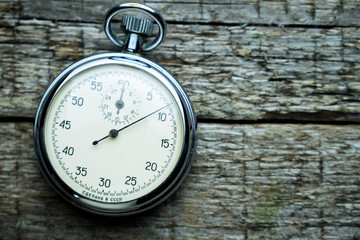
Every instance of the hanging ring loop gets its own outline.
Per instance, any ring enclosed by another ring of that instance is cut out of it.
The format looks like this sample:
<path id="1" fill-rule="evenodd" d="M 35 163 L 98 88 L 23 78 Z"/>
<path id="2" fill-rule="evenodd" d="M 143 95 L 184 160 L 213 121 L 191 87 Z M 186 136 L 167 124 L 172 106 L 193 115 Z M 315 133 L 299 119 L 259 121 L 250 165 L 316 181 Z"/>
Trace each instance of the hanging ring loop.
<path id="1" fill-rule="evenodd" d="M 112 30 L 110 23 L 115 16 L 121 13 L 128 12 L 138 12 L 143 14 L 151 18 L 158 26 L 158 32 L 157 36 L 153 40 L 143 43 L 140 47 L 142 51 L 149 51 L 155 48 L 161 43 L 164 38 L 166 34 L 166 23 L 162 16 L 156 12 L 156 11 L 149 7 L 141 4 L 135 3 L 122 3 L 124 4 L 117 5 L 109 10 L 106 15 L 104 23 L 104 29 L 107 36 L 116 46 L 123 47 L 125 46 L 125 42 L 117 37 Z"/>

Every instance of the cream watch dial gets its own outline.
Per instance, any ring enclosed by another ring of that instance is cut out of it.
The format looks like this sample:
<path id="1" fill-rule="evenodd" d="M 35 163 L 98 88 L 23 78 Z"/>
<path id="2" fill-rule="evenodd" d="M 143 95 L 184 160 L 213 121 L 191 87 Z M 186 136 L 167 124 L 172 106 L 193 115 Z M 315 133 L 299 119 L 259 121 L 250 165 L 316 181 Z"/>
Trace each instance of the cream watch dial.
<path id="1" fill-rule="evenodd" d="M 97 63 L 81 71 L 70 74 L 57 91 L 52 99 L 45 116 L 44 133 L 44 139 L 48 157 L 55 172 L 64 183 L 80 196 L 103 203 L 120 203 L 130 201 L 145 196 L 161 185 L 169 176 L 174 169 L 182 152 L 184 143 L 184 112 L 179 108 L 181 104 L 172 87 L 162 82 L 152 74 L 134 67 L 108 63 L 104 64 Z"/>

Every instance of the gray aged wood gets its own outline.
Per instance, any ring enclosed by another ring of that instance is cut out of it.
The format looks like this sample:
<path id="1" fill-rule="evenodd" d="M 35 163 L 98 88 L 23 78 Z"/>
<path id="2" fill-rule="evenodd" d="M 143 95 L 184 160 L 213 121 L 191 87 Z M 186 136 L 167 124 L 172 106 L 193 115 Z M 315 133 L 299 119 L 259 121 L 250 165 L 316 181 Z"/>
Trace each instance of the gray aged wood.
<path id="1" fill-rule="evenodd" d="M 351 239 L 359 235 L 360 208 L 359 171 L 359 145 L 360 126 L 307 125 L 275 124 L 246 124 L 242 125 L 214 124 L 199 124 L 199 132 L 198 153 L 191 170 L 180 190 L 172 197 L 158 207 L 140 216 L 121 219 L 106 219 L 87 215 L 72 208 L 57 195 L 44 179 L 37 164 L 33 150 L 31 123 L 10 123 L 0 123 L 0 130 L 3 140 L 0 145 L 1 157 L 0 182 L 1 186 L 0 237 L 4 239 L 43 239 L 64 238 L 68 239 L 115 238 L 203 238 L 277 239 L 300 238 Z"/>
<path id="2" fill-rule="evenodd" d="M 164 44 L 152 53 L 146 54 L 150 58 L 156 60 L 176 76 L 184 86 L 193 101 L 199 117 L 206 119 L 253 120 L 282 119 L 294 120 L 353 121 L 359 122 L 360 68 L 358 63 L 360 59 L 360 31 L 358 27 L 337 27 L 309 28 L 305 26 L 282 28 L 267 26 L 240 25 L 228 26 L 212 24 L 208 25 L 195 25 L 179 23 L 169 26 L 168 36 Z M 65 16 L 59 11 L 53 12 L 55 8 L 38 8 L 37 4 L 24 2 L 18 14 L 33 14 L 39 12 L 55 14 L 48 20 L 35 20 L 34 16 L 24 15 L 30 19 L 15 18 L 3 19 L 3 26 L 0 30 L 0 39 L 2 43 L 1 55 L 4 60 L 2 69 L 3 80 L 0 95 L 4 101 L 0 104 L 1 116 L 33 116 L 40 97 L 49 83 L 62 69 L 75 61 L 92 54 L 117 50 L 106 38 L 101 24 L 92 19 L 91 11 L 85 16 L 83 22 L 69 22 L 56 20 Z M 67 12 L 73 17 L 81 17 L 83 10 L 77 9 L 78 5 L 72 4 L 79 16 L 71 11 Z M 63 2 L 45 2 L 40 4 L 63 4 Z"/>
<path id="3" fill-rule="evenodd" d="M 175 25 L 170 26 L 167 40 L 161 47 L 161 56 L 157 52 L 146 54 L 151 58 L 156 60 L 174 74 L 184 86 L 193 101 L 200 118 L 243 120 L 274 119 L 287 119 L 337 121 L 359 121 L 359 106 L 360 87 L 359 80 L 360 39 L 353 38 L 360 35 L 359 28 L 342 28 L 320 29 L 260 27 L 229 27 L 209 26 Z M 54 23 L 50 21 L 25 20 L 18 23 L 14 21 L 8 23 L 13 34 L 9 34 L 9 28 L 3 28 L 0 35 L 4 43 L 1 50 L 4 61 L 2 87 L 0 94 L 3 100 L 0 106 L 2 116 L 33 116 L 41 95 L 49 83 L 63 68 L 85 56 L 110 50 L 117 51 L 106 38 L 99 24 Z"/>
<path id="4" fill-rule="evenodd" d="M 156 49 L 144 55 L 161 64 L 177 78 L 189 95 L 200 120 L 197 153 L 193 166 L 183 185 L 172 197 L 156 208 L 138 216 L 117 219 L 92 216 L 76 210 L 61 199 L 45 180 L 40 171 L 33 148 L 32 124 L 37 106 L 45 90 L 55 76 L 69 64 L 96 53 L 119 51 L 107 39 L 102 29 L 102 20 L 105 13 L 116 1 L 83 0 L 63 1 L 0 1 L 0 135 L 0 239 L 231 239 L 360 239 L 360 105 L 360 3 L 356 0 L 321 0 L 264 1 L 252 0 L 226 1 L 170 1 L 156 0 L 144 2 L 162 13 L 169 23 L 166 41 Z"/>

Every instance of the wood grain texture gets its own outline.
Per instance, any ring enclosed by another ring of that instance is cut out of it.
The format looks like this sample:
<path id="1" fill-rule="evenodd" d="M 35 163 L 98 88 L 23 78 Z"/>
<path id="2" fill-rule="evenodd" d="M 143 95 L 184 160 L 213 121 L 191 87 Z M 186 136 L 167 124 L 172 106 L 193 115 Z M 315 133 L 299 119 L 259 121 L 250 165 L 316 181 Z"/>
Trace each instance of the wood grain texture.
<path id="1" fill-rule="evenodd" d="M 250 27 L 238 26 L 231 27 L 179 25 L 169 26 L 168 37 L 159 49 L 145 55 L 158 62 L 170 71 L 182 84 L 189 95 L 200 118 L 243 120 L 290 119 L 333 121 L 360 121 L 360 110 L 359 106 L 360 88 L 359 80 L 360 72 L 360 30 L 356 28 L 309 29 L 303 28 Z M 117 50 L 105 37 L 100 24 L 64 23 L 41 20 L 23 20 L 19 22 L 9 20 L 0 30 L 2 65 L 3 78 L 0 93 L 2 100 L 0 106 L 2 116 L 21 116 L 32 117 L 43 92 L 49 84 L 61 70 L 75 61 L 93 54 Z"/>
<path id="2" fill-rule="evenodd" d="M 250 124 L 238 125 L 216 124 L 200 124 L 197 154 L 191 170 L 180 190 L 168 200 L 156 208 L 139 216 L 120 219 L 107 219 L 88 215 L 78 211 L 62 200 L 46 182 L 40 171 L 33 148 L 31 123 L 0 123 L 0 132 L 3 137 L 0 147 L 1 155 L 0 182 L 2 190 L 0 194 L 0 239 L 7 239 L 87 239 L 91 238 L 140 239 L 151 238 L 155 239 L 212 238 L 256 239 L 264 238 L 269 239 L 309 238 L 314 239 L 352 239 L 360 235 L 360 194 L 359 181 L 360 161 L 358 157 L 360 126 L 268 124 Z"/>
<path id="3" fill-rule="evenodd" d="M 357 19 L 360 13 L 360 5 L 358 1 L 354 0 L 319 0 L 321 1 L 307 0 L 280 1 L 274 0 L 269 1 L 249 0 L 245 1 L 217 0 L 196 0 L 174 1 L 152 0 L 150 1 L 133 1 L 144 3 L 162 13 L 168 21 L 186 22 L 193 23 L 197 22 L 202 23 L 220 23 L 237 24 L 241 23 L 285 25 L 285 24 L 306 25 L 322 25 L 326 26 L 331 25 L 359 26 Z M 18 1 L 12 5 L 14 9 L 21 8 L 21 11 L 15 11 L 14 15 L 18 14 L 21 18 L 36 18 L 54 19 L 70 21 L 103 21 L 104 15 L 102 14 L 118 2 L 108 0 L 104 1 L 94 0 L 56 1 L 50 1 L 42 0 L 37 2 L 25 1 Z"/>
<path id="4" fill-rule="evenodd" d="M 50 186 L 42 175 L 35 156 L 32 137 L 32 123 L 38 103 L 49 84 L 67 65 L 93 54 L 119 51 L 106 37 L 102 28 L 103 15 L 110 7 L 120 2 L 95 0 L 49 1 L 2 0 L 0 4 L 0 151 L 0 239 L 360 239 L 360 124 L 360 3 L 356 0 L 240 0 L 236 1 L 204 0 L 165 1 L 161 0 L 141 1 L 160 12 L 169 23 L 167 37 L 157 49 L 143 55 L 161 64 L 178 79 L 193 102 L 199 121 L 197 154 L 190 172 L 181 188 L 165 202 L 154 209 L 138 216 L 123 218 L 102 218 L 84 213 L 67 204 Z"/>

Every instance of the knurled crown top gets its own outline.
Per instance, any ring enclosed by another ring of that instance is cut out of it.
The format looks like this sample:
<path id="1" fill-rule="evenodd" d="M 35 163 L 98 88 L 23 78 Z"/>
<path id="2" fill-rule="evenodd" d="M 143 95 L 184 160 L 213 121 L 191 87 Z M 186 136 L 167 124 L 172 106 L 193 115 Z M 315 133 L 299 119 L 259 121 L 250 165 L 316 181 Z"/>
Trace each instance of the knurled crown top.
<path id="1" fill-rule="evenodd" d="M 149 20 L 135 17 L 131 16 L 125 16 L 122 18 L 122 22 L 121 26 L 124 27 L 122 28 L 129 32 L 134 33 L 145 35 L 151 35 L 153 30 L 153 22 Z"/>

